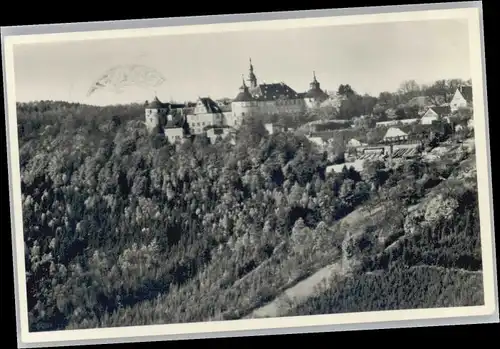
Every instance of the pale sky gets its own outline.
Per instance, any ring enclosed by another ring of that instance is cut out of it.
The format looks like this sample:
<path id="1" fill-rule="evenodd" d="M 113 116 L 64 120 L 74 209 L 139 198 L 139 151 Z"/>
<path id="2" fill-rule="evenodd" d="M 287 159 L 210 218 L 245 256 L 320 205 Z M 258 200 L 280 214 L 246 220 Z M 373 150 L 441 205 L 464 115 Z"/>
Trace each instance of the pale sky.
<path id="1" fill-rule="evenodd" d="M 376 96 L 383 91 L 395 91 L 403 80 L 414 79 L 420 83 L 429 83 L 439 79 L 455 78 L 470 79 L 470 72 L 467 22 L 463 20 L 430 20 L 424 21 L 290 29 L 178 35 L 144 38 L 94 40 L 59 43 L 26 44 L 14 47 L 14 66 L 16 78 L 16 95 L 18 101 L 48 100 L 64 100 L 100 105 L 139 102 L 152 99 L 156 93 L 161 101 L 173 99 L 179 102 L 194 100 L 199 96 L 209 96 L 215 99 L 224 97 L 235 98 L 241 85 L 241 74 L 248 76 L 249 60 L 251 56 L 258 82 L 270 83 L 283 81 L 299 93 L 307 90 L 314 70 L 322 88 L 333 92 L 341 84 L 350 84 L 355 91 Z M 121 93 L 98 91 L 87 98 L 86 93 L 94 81 L 112 66 L 141 63 L 162 73 L 167 81 L 157 89 L 127 88 Z"/>

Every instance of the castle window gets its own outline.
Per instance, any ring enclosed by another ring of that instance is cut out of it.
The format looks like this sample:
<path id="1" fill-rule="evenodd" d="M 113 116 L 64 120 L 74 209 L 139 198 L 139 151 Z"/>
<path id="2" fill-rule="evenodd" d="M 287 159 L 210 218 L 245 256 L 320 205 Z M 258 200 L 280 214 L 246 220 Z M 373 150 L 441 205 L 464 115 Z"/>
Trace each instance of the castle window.
<path id="1" fill-rule="evenodd" d="M 245 114 L 246 113 L 242 112 L 242 116 L 245 116 Z"/>

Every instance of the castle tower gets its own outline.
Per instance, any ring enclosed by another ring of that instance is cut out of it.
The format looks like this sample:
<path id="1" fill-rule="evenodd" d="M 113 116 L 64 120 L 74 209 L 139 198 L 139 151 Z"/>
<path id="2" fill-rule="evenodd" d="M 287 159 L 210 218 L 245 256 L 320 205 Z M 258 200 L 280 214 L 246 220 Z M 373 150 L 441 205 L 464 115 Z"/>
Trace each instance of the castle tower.
<path id="1" fill-rule="evenodd" d="M 319 90 L 320 88 L 320 84 L 317 80 L 316 78 L 315 71 L 313 71 L 313 80 L 310 84 L 310 90 Z"/>
<path id="2" fill-rule="evenodd" d="M 169 112 L 169 108 L 168 104 L 163 103 L 155 96 L 154 100 L 146 105 L 145 110 L 145 124 L 149 133 L 153 132 L 157 127 L 163 128 L 163 124 L 166 119 Z"/>
<path id="3" fill-rule="evenodd" d="M 243 117 L 252 115 L 255 107 L 255 101 L 250 92 L 248 87 L 245 83 L 244 77 L 242 75 L 242 85 L 239 89 L 239 93 L 232 102 L 231 105 L 233 122 L 232 123 L 235 128 L 242 124 Z"/>
<path id="4" fill-rule="evenodd" d="M 309 109 L 313 109 L 319 107 L 322 102 L 326 100 L 328 96 L 325 92 L 321 90 L 320 85 L 320 84 L 317 79 L 315 73 L 315 71 L 313 71 L 313 79 L 311 83 L 309 85 L 309 90 L 306 92 L 305 97 L 305 101 L 306 105 Z"/>
<path id="5" fill-rule="evenodd" d="M 252 89 L 257 87 L 257 80 L 256 75 L 255 75 L 253 66 L 251 58 L 250 57 L 249 78 L 248 80 L 250 84 L 250 88 Z"/>

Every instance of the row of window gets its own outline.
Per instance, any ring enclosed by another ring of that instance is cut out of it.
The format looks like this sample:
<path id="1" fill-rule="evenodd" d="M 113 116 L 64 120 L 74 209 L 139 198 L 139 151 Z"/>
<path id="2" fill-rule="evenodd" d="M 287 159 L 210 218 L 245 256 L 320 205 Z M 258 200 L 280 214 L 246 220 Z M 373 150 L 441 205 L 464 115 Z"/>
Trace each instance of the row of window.
<path id="1" fill-rule="evenodd" d="M 240 102 L 241 106 L 251 107 L 252 106 L 258 106 L 263 104 L 284 105 L 302 105 L 304 101 L 301 99 L 286 99 L 288 100 L 283 100 L 263 101 L 265 102 L 259 101 L 252 101 Z"/>

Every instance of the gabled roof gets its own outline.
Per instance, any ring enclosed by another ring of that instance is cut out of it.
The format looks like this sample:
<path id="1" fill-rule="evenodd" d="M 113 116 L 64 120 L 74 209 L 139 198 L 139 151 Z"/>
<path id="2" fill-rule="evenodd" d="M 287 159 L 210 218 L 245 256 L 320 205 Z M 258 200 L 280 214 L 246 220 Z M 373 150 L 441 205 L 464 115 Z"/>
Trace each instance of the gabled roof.
<path id="1" fill-rule="evenodd" d="M 451 109 L 450 106 L 446 105 L 447 106 L 439 106 L 431 107 L 427 110 L 432 110 L 437 114 L 440 116 L 447 115 L 451 113 Z"/>
<path id="2" fill-rule="evenodd" d="M 388 129 L 385 136 L 384 135 L 384 140 L 385 138 L 402 137 L 407 136 L 407 133 L 406 133 L 398 128 L 394 127 L 392 127 Z"/>
<path id="3" fill-rule="evenodd" d="M 472 86 L 462 86 L 458 88 L 458 90 L 467 102 L 472 103 L 473 97 L 472 90 Z"/>
<path id="4" fill-rule="evenodd" d="M 271 101 L 281 99 L 296 99 L 300 98 L 297 92 L 290 87 L 284 83 L 275 83 L 271 84 L 260 84 L 255 88 L 250 91 L 252 95 L 259 100 L 264 101 Z"/>

